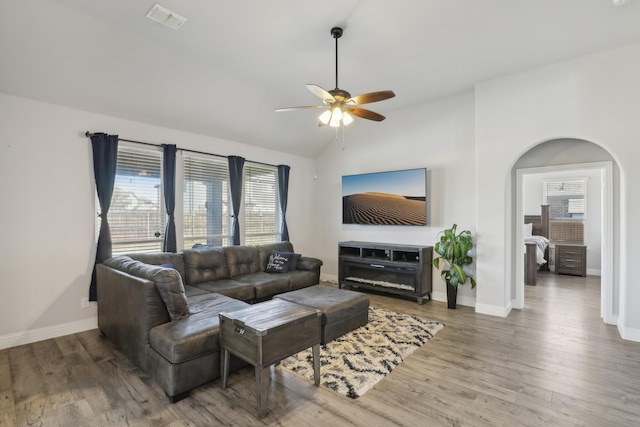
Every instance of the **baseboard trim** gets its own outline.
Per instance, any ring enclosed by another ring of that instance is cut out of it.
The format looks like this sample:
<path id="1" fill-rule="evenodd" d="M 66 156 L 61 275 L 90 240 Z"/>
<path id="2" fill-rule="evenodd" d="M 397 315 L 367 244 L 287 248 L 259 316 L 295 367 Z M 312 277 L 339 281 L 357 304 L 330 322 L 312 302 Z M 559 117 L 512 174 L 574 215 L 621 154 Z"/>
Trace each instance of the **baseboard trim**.
<path id="1" fill-rule="evenodd" d="M 320 278 L 321 281 L 326 281 L 331 282 L 338 283 L 338 277 L 337 275 L 327 274 L 321 273 Z"/>
<path id="2" fill-rule="evenodd" d="M 97 316 L 79 321 L 41 328 L 0 336 L 0 350 L 26 344 L 28 344 L 44 340 L 94 329 L 98 327 L 97 322 Z"/>
<path id="3" fill-rule="evenodd" d="M 510 301 L 507 306 L 497 306 L 485 304 L 476 303 L 475 308 L 476 313 L 483 314 L 491 315 L 501 317 L 505 317 L 509 314 L 512 309 L 512 305 Z"/>
<path id="4" fill-rule="evenodd" d="M 621 338 L 627 340 L 636 342 L 640 342 L 640 329 L 628 328 L 624 326 L 623 322 L 618 321 L 617 327 Z"/>
<path id="5" fill-rule="evenodd" d="M 476 302 L 475 298 L 458 295 L 456 299 L 456 305 L 471 307 L 475 307 Z M 447 296 L 446 292 L 432 292 L 431 298 L 435 301 L 447 302 Z"/>

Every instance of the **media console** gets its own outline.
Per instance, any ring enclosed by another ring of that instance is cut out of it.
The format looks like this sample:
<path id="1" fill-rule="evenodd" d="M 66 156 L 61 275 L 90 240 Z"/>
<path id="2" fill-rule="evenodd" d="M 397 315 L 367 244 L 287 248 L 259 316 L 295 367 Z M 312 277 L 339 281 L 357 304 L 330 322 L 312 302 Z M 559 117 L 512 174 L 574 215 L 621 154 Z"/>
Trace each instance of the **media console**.
<path id="1" fill-rule="evenodd" d="M 366 242 L 349 241 L 339 243 L 339 287 L 362 288 L 417 298 L 418 304 L 422 304 L 425 296 L 430 300 L 432 288 L 432 246 L 403 245 Z"/>

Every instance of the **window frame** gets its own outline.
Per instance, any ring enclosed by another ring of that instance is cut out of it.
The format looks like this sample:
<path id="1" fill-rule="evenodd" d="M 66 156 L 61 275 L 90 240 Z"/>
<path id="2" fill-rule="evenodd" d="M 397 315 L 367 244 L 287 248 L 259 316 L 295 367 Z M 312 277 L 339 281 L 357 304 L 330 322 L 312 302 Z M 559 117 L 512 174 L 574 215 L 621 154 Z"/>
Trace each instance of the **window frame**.
<path id="1" fill-rule="evenodd" d="M 163 175 L 163 152 L 161 147 L 142 147 L 138 144 L 124 142 L 119 140 L 116 167 L 116 174 L 112 196 L 111 205 L 109 209 L 108 216 L 112 237 L 112 255 L 117 255 L 147 252 L 161 252 L 166 226 L 166 219 L 167 217 L 164 196 Z M 125 153 L 137 153 L 137 156 L 144 157 L 148 155 L 148 159 L 154 161 L 159 160 L 158 169 L 158 182 L 157 186 L 158 196 L 155 202 L 158 206 L 158 222 L 157 227 L 153 233 L 157 233 L 153 237 L 141 238 L 130 240 L 125 239 L 119 240 L 115 239 L 113 231 L 117 228 L 117 211 L 114 207 L 114 198 L 118 184 L 119 176 L 125 176 L 118 173 L 121 163 L 120 156 Z M 154 246 L 158 245 L 158 248 L 149 248 L 145 243 Z"/>
<path id="2" fill-rule="evenodd" d="M 243 187 L 240 217 L 241 241 L 242 244 L 255 244 L 276 243 L 281 241 L 282 214 L 279 199 L 279 179 L 277 166 L 274 166 L 256 162 L 246 161 L 243 170 Z M 272 194 L 273 200 L 273 207 L 274 227 L 273 231 L 261 231 L 257 233 L 249 232 L 250 224 L 250 217 L 247 208 L 250 204 L 255 206 L 255 202 L 263 202 L 266 200 L 252 200 L 248 203 L 248 199 L 254 195 L 248 192 L 252 177 L 251 170 L 258 171 L 266 171 L 273 176 L 273 182 L 274 190 Z M 267 239 L 270 235 L 274 239 Z"/>

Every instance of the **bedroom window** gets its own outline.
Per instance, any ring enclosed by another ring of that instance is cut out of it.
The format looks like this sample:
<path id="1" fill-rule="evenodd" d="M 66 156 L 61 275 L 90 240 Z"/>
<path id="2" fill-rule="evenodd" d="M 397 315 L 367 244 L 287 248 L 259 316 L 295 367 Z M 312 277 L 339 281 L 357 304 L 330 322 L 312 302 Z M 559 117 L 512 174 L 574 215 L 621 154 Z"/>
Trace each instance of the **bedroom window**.
<path id="1" fill-rule="evenodd" d="M 584 244 L 584 231 L 586 216 L 586 178 L 564 180 L 548 180 L 543 183 L 543 187 L 545 203 L 549 205 L 549 226 L 550 242 L 555 243 Z"/>
<path id="2" fill-rule="evenodd" d="M 279 229 L 281 220 L 278 199 L 278 176 L 276 167 L 261 164 L 246 162 L 244 166 L 243 189 L 243 207 L 244 211 L 241 215 L 242 224 L 241 229 L 245 238 L 244 244 L 254 244 L 273 243 L 279 241 Z"/>
<path id="3" fill-rule="evenodd" d="M 214 156 L 194 155 L 184 152 L 184 189 L 183 193 L 184 249 L 190 248 L 197 243 L 204 243 L 217 246 L 225 246 L 230 244 L 229 186 L 228 161 Z"/>
<path id="4" fill-rule="evenodd" d="M 162 166 L 162 150 L 139 149 L 127 146 L 121 143 L 118 149 L 116 173 L 114 188 L 111 204 L 108 214 L 113 246 L 112 250 L 114 255 L 126 253 L 160 251 L 162 246 L 162 236 L 165 226 L 165 211 L 163 199 L 161 174 Z"/>

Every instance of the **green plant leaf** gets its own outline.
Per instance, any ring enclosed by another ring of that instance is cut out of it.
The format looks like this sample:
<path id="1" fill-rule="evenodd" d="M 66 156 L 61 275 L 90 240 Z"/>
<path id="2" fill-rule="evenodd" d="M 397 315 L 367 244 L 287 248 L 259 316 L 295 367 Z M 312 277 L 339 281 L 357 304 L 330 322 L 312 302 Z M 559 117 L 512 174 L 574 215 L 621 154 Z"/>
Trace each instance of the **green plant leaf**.
<path id="1" fill-rule="evenodd" d="M 467 230 L 462 231 L 456 235 L 457 224 L 453 224 L 452 228 L 443 230 L 439 235 L 439 241 L 435 243 L 434 250 L 439 256 L 433 260 L 433 264 L 436 268 L 441 269 L 441 276 L 450 285 L 456 287 L 460 284 L 465 284 L 468 278 L 474 288 L 476 283 L 474 278 L 464 271 L 464 267 L 473 263 L 473 258 L 467 253 L 473 249 L 473 241 L 471 232 Z"/>

